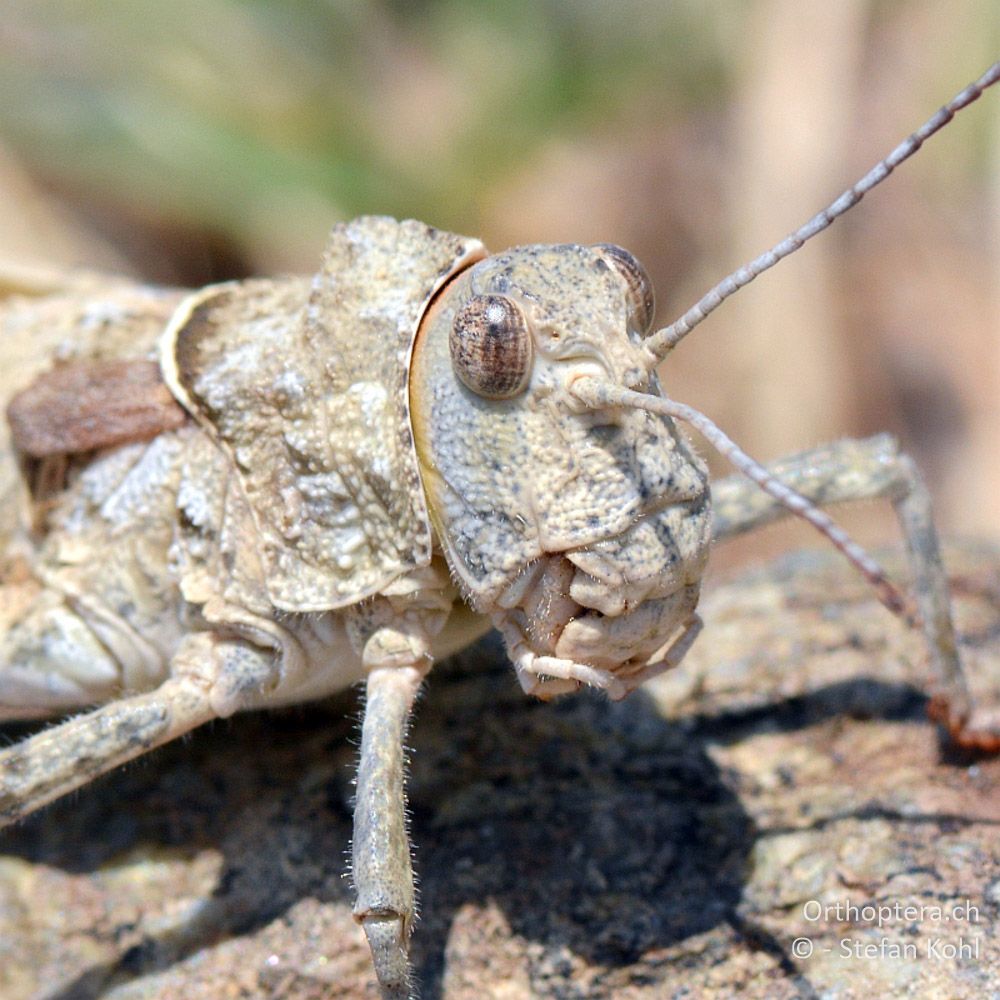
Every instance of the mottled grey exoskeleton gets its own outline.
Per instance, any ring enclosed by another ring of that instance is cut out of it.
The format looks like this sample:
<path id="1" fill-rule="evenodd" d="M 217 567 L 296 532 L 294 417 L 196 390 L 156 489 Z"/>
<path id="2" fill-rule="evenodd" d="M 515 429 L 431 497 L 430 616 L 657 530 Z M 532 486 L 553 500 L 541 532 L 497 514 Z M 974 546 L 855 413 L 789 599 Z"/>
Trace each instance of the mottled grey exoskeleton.
<path id="1" fill-rule="evenodd" d="M 367 688 L 353 842 L 356 906 L 385 996 L 404 997 L 411 991 L 406 952 L 416 909 L 404 811 L 402 740 L 417 689 L 433 662 L 493 626 L 501 631 L 524 691 L 546 698 L 591 684 L 617 699 L 679 661 L 698 633 L 698 588 L 711 543 L 792 511 L 823 530 L 876 587 L 884 604 L 923 626 L 933 673 L 935 711 L 959 741 L 997 749 L 999 720 L 969 705 L 926 491 L 910 461 L 885 437 L 834 445 L 779 463 L 780 480 L 747 457 L 704 416 L 662 395 L 653 369 L 688 331 L 724 298 L 830 223 L 1000 75 L 999 63 L 817 218 L 717 287 L 675 325 L 652 333 L 653 297 L 648 278 L 634 257 L 615 246 L 527 246 L 490 256 L 479 242 L 416 223 L 369 216 L 335 228 L 316 277 L 224 283 L 187 295 L 101 279 L 69 278 L 51 285 L 7 273 L 0 316 L 5 358 L 0 387 L 8 415 L 0 445 L 0 719 L 47 717 L 105 704 L 0 754 L 0 818 L 9 823 L 113 767 L 210 720 L 243 710 L 317 699 L 364 680 Z M 912 608 L 864 553 L 813 505 L 863 497 L 887 497 L 896 507 L 911 557 L 916 605 Z M 677 429 L 677 420 L 693 424 L 747 476 L 708 487 L 706 468 Z"/>

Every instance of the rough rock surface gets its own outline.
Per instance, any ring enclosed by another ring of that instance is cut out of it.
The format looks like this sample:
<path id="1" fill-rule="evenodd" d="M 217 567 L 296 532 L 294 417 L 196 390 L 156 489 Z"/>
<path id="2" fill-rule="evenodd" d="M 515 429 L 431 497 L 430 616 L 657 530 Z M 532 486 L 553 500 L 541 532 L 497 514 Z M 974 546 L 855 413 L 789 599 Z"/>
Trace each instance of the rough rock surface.
<path id="1" fill-rule="evenodd" d="M 1000 759 L 973 760 L 948 749 L 925 720 L 920 637 L 903 631 L 833 557 L 799 556 L 708 591 L 703 605 L 708 625 L 686 667 L 618 705 L 585 694 L 546 705 L 524 699 L 496 643 L 489 640 L 434 672 L 412 733 L 411 802 L 423 911 L 413 945 L 426 1000 L 712 997 L 984 997 L 1000 995 L 1000 861 Z M 345 698 L 303 710 L 235 718 L 141 760 L 4 834 L 0 843 L 0 996 L 7 1000 L 108 1000 L 375 997 L 363 935 L 351 920 L 346 865 L 357 705 Z M 968 549 L 949 554 L 965 655 L 1000 697 L 1000 555 Z M 865 904 L 885 906 L 881 924 Z"/>

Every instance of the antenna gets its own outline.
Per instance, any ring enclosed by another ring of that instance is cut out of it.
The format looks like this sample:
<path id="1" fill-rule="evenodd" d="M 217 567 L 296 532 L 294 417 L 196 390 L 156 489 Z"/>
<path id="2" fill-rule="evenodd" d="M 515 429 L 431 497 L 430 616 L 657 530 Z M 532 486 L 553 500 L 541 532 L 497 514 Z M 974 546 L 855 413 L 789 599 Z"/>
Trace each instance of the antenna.
<path id="1" fill-rule="evenodd" d="M 995 62 L 981 77 L 958 94 L 865 175 L 828 206 L 773 247 L 723 279 L 677 320 L 648 337 L 644 345 L 651 354 L 652 365 L 663 359 L 679 342 L 723 302 L 758 276 L 798 249 L 807 241 L 825 229 L 862 199 L 866 193 L 883 181 L 900 164 L 920 149 L 924 142 L 942 128 L 961 110 L 978 99 L 986 89 L 1000 80 L 1000 62 Z"/>

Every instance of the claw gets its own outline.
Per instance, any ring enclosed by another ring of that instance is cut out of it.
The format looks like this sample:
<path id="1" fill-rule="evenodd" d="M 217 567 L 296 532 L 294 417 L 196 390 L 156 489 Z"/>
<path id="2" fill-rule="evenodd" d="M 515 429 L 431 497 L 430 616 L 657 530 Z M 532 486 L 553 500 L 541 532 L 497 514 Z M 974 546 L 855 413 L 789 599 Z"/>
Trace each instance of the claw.
<path id="1" fill-rule="evenodd" d="M 410 1000 L 410 975 L 408 955 L 408 937 L 403 917 L 397 914 L 368 914 L 360 919 L 369 944 L 377 977 L 381 988 L 383 1000 Z"/>
<path id="2" fill-rule="evenodd" d="M 1000 711 L 974 710 L 970 713 L 955 711 L 949 699 L 944 696 L 938 695 L 931 698 L 926 712 L 931 720 L 944 726 L 954 744 L 965 750 L 989 754 L 1000 753 Z"/>

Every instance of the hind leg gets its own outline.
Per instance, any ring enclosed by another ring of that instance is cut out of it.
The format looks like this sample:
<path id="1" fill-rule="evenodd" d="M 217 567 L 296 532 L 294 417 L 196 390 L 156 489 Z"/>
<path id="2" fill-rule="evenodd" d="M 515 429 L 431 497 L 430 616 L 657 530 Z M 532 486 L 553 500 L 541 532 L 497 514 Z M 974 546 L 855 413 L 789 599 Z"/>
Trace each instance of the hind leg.
<path id="1" fill-rule="evenodd" d="M 911 458 L 900 452 L 895 440 L 886 434 L 860 441 L 844 440 L 769 465 L 769 471 L 783 482 L 819 505 L 873 498 L 887 498 L 893 505 L 906 543 L 915 594 L 931 665 L 931 716 L 944 723 L 957 743 L 967 747 L 995 751 L 1000 750 L 1000 712 L 972 705 L 953 626 L 947 578 L 942 564 L 929 494 Z M 789 512 L 742 477 L 728 477 L 712 487 L 715 539 L 734 536 L 787 516 Z"/>
<path id="2" fill-rule="evenodd" d="M 0 754 L 0 827 L 9 824 L 117 766 L 194 729 L 210 719 L 230 714 L 269 686 L 275 675 L 276 659 L 274 653 L 241 640 L 223 639 L 211 632 L 199 632 L 186 637 L 170 665 L 170 677 L 155 690 L 114 701 L 100 709 L 51 727 Z"/>

